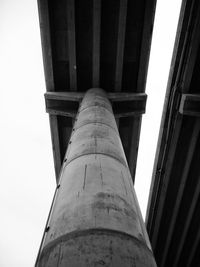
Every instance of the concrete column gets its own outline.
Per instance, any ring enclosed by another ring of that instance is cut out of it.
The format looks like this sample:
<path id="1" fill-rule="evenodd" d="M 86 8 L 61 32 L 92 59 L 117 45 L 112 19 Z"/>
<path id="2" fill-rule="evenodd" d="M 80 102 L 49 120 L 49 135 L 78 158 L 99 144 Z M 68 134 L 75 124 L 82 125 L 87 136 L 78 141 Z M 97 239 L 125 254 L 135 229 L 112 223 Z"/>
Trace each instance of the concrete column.
<path id="1" fill-rule="evenodd" d="M 136 197 L 131 177 L 117 128 L 111 105 L 104 91 L 100 89 L 91 89 L 85 95 L 79 109 L 70 141 L 62 168 L 60 178 L 60 186 L 54 202 L 49 222 L 48 230 L 45 236 L 38 262 L 36 266 L 48 267 L 61 266 L 77 267 L 104 266 L 123 267 L 132 266 L 136 267 L 151 266 L 156 266 L 142 219 Z"/>

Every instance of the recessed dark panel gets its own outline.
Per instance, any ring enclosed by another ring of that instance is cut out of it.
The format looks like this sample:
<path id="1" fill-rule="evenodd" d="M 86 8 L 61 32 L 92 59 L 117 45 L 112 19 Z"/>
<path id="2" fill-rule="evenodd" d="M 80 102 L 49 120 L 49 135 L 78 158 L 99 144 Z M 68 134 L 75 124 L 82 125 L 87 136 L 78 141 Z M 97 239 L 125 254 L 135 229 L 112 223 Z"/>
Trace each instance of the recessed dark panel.
<path id="1" fill-rule="evenodd" d="M 57 61 L 69 61 L 68 48 L 68 32 L 63 30 L 57 30 L 54 35 L 55 41 L 55 57 Z"/>
<path id="2" fill-rule="evenodd" d="M 84 91 L 92 87 L 92 42 L 93 38 L 92 32 L 93 14 L 92 7 L 93 9 L 93 4 L 92 0 L 79 0 L 75 1 L 75 17 L 76 39 L 76 50 L 77 74 L 78 90 L 80 91 Z"/>
<path id="3" fill-rule="evenodd" d="M 72 118 L 60 116 L 57 116 L 58 120 L 59 137 L 61 154 L 61 161 L 63 161 L 66 151 L 71 134 L 72 128 Z"/>
<path id="4" fill-rule="evenodd" d="M 195 65 L 192 79 L 190 89 L 190 93 L 199 94 L 200 94 L 200 85 L 199 87 L 200 81 L 200 45 L 199 47 L 196 59 L 195 60 Z"/>
<path id="5" fill-rule="evenodd" d="M 101 24 L 100 59 L 100 86 L 104 89 L 110 91 L 114 91 L 115 71 L 116 63 L 117 45 L 118 31 L 119 9 L 119 0 L 102 0 L 102 11 Z"/>
<path id="6" fill-rule="evenodd" d="M 122 87 L 122 91 L 125 92 L 135 92 L 137 87 L 137 62 L 133 62 L 127 61 L 128 62 L 124 62 L 123 69 Z"/>
<path id="7" fill-rule="evenodd" d="M 55 91 L 68 91 L 69 87 L 70 89 L 69 80 L 69 63 L 64 61 L 56 61 L 54 62 L 55 70 L 54 68 L 55 80 Z"/>
<path id="8" fill-rule="evenodd" d="M 51 44 L 52 49 L 53 67 L 54 71 L 55 87 L 55 91 L 67 91 L 69 88 L 69 72 L 68 51 L 68 47 L 67 24 L 67 8 L 66 1 L 62 0 L 60 1 L 49 1 L 50 27 L 51 33 L 50 31 L 52 46 Z"/>
<path id="9" fill-rule="evenodd" d="M 141 27 L 141 23 L 143 23 L 144 15 L 144 0 L 138 2 L 136 1 L 131 1 L 129 0 L 128 3 L 127 13 L 126 30 L 125 42 L 124 53 L 124 63 L 123 68 L 122 87 L 122 91 L 136 91 L 137 82 L 138 68 L 139 64 L 140 54 L 142 35 L 143 32 Z"/>
<path id="10" fill-rule="evenodd" d="M 57 1 L 51 0 L 52 1 L 48 1 L 50 14 L 51 30 L 55 31 L 56 30 L 67 30 L 67 18 L 66 14 L 67 12 L 67 1 L 65 0 L 61 0 Z"/>
<path id="11" fill-rule="evenodd" d="M 130 149 L 131 135 L 133 124 L 133 120 L 131 116 L 131 118 L 125 117 L 124 117 L 120 118 L 120 120 L 119 131 L 122 142 L 122 143 L 127 160 L 129 157 Z"/>

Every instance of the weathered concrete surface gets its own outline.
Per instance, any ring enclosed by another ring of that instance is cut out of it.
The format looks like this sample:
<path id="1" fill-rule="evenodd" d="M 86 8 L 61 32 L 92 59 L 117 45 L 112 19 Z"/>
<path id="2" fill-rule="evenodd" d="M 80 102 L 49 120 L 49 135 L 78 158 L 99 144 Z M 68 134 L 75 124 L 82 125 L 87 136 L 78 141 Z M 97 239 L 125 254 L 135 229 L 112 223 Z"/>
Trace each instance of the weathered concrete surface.
<path id="1" fill-rule="evenodd" d="M 60 186 L 53 207 L 49 222 L 49 229 L 45 237 L 37 266 L 84 266 L 156 266 L 145 230 L 144 224 L 139 213 L 139 209 L 136 198 L 131 177 L 123 150 L 118 131 L 112 111 L 112 108 L 103 91 L 99 89 L 92 89 L 87 92 L 81 104 L 79 109 L 61 173 L 60 182 Z"/>
<path id="2" fill-rule="evenodd" d="M 73 234 L 65 236 L 55 241 L 58 241 L 54 244 L 46 248 L 44 255 L 41 260 L 41 266 L 66 266 L 75 267 L 79 266 L 83 267 L 88 266 L 110 266 L 114 267 L 133 266 L 131 267 L 138 266 L 142 267 L 149 266 L 155 266 L 152 258 L 152 254 L 143 243 L 140 242 L 136 239 L 131 236 L 126 235 L 122 233 L 115 232 L 110 230 L 108 231 L 101 229 L 94 229 L 86 231 L 71 233 Z"/>

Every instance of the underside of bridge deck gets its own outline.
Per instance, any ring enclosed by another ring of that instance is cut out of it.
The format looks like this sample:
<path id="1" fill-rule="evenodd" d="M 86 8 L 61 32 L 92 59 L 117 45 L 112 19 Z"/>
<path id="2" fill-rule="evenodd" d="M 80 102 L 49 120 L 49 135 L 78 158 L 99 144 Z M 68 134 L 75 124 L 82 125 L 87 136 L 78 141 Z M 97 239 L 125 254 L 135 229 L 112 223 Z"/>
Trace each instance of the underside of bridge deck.
<path id="1" fill-rule="evenodd" d="M 189 1 L 183 0 L 182 5 L 174 50 L 168 83 L 157 149 L 154 167 L 146 220 L 147 228 L 155 255 L 159 267 L 164 267 L 200 266 L 200 158 L 200 2 L 197 0 Z"/>
<path id="2" fill-rule="evenodd" d="M 62 0 L 56 1 L 38 0 L 42 44 L 45 74 L 47 93 L 45 97 L 49 114 L 53 149 L 56 176 L 58 180 L 61 166 L 67 146 L 78 105 L 84 92 L 90 88 L 95 87 L 102 88 L 108 93 L 112 93 L 110 99 L 116 112 L 115 112 L 120 135 L 131 173 L 134 180 L 140 131 L 141 119 L 141 114 L 145 112 L 145 107 L 146 95 L 144 94 L 153 26 L 155 7 L 155 0 L 85 0 Z M 63 99 L 62 95 L 63 93 L 67 93 Z"/>

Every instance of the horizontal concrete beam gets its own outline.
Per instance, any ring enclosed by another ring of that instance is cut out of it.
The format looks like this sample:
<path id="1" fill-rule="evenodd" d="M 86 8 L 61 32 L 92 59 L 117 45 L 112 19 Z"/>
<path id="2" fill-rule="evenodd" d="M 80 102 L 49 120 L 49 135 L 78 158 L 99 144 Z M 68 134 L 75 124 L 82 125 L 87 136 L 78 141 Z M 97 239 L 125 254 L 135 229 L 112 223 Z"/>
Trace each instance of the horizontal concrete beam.
<path id="1" fill-rule="evenodd" d="M 79 107 L 79 103 L 82 99 L 85 93 L 75 92 L 47 92 L 45 94 L 46 110 L 49 114 L 56 115 L 71 117 L 75 117 Z M 114 114 L 116 118 L 133 116 L 138 115 L 145 113 L 146 102 L 147 96 L 145 93 L 107 93 L 108 98 L 112 104 Z"/>
<path id="2" fill-rule="evenodd" d="M 179 108 L 179 112 L 184 115 L 196 116 L 200 117 L 200 94 L 182 94 Z"/>

